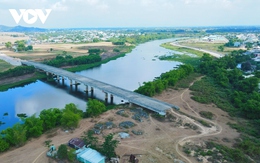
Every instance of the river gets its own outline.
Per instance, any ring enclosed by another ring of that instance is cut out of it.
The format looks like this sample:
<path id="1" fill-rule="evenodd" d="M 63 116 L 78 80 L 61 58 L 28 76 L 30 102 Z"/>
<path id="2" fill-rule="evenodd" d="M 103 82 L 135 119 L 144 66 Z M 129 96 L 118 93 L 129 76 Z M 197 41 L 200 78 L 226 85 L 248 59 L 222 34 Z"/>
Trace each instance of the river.
<path id="1" fill-rule="evenodd" d="M 160 47 L 161 43 L 173 41 L 175 39 L 166 39 L 164 40 L 157 40 L 138 45 L 138 46 L 125 56 L 109 62 L 98 67 L 78 72 L 78 74 L 98 80 L 132 91 L 138 88 L 143 82 L 152 80 L 157 77 L 162 73 L 170 70 L 180 64 L 179 62 L 169 61 L 162 61 L 155 57 L 171 53 L 171 51 Z M 56 108 L 64 108 L 65 105 L 69 103 L 74 103 L 81 109 L 85 111 L 86 109 L 86 96 L 84 92 L 85 87 L 81 86 L 80 85 L 78 90 L 70 89 L 67 79 L 64 86 L 62 83 L 54 82 L 48 82 L 43 80 L 39 80 L 35 82 L 21 87 L 17 87 L 4 92 L 0 92 L 0 121 L 6 123 L 0 126 L 0 131 L 9 127 L 20 121 L 16 114 L 23 113 L 29 116 L 34 114 L 38 115 L 43 109 Z M 94 96 L 100 99 L 104 99 L 104 93 L 100 90 L 95 89 Z M 123 102 L 118 96 L 114 100 L 116 104 Z M 6 112 L 9 115 L 5 115 Z"/>

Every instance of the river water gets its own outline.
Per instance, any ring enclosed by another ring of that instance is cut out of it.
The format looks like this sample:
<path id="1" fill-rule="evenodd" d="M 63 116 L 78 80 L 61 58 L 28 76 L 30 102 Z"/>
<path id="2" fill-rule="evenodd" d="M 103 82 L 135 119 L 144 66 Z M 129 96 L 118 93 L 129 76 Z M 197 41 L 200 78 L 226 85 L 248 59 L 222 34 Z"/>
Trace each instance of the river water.
<path id="1" fill-rule="evenodd" d="M 34 114 L 38 115 L 43 109 L 56 108 L 64 108 L 65 105 L 69 103 L 74 103 L 81 109 L 85 111 L 87 102 L 86 98 L 85 87 L 80 85 L 78 90 L 69 87 L 69 81 L 66 80 L 64 85 L 60 82 L 50 82 L 42 80 L 40 80 L 22 87 L 17 87 L 4 92 L 0 92 L 0 121 L 6 123 L 0 126 L 0 131 L 20 121 L 16 114 L 22 113 L 26 113 L 26 115 L 30 116 Z M 175 39 L 166 39 L 164 40 L 158 40 L 145 43 L 138 46 L 125 56 L 109 62 L 98 67 L 82 71 L 76 73 L 85 76 L 111 84 L 132 91 L 138 88 L 143 82 L 152 80 L 157 77 L 162 73 L 170 70 L 180 64 L 179 62 L 167 61 L 162 61 L 155 57 L 171 53 L 171 51 L 160 47 L 161 43 L 173 41 Z M 104 99 L 104 93 L 100 90 L 94 89 L 94 96 L 100 99 Z M 114 102 L 118 104 L 125 101 L 119 97 L 115 97 Z M 6 113 L 9 115 L 4 115 Z"/>

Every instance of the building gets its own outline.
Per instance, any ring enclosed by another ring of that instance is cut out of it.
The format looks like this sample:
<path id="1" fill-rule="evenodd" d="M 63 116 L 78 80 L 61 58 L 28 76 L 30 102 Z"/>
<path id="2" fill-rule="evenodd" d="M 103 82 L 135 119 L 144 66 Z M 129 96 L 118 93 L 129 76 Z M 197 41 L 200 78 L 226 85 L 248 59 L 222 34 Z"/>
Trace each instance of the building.
<path id="1" fill-rule="evenodd" d="M 78 149 L 79 149 L 83 147 L 85 145 L 83 140 L 79 138 L 73 138 L 69 140 L 68 145 L 73 148 Z"/>
<path id="2" fill-rule="evenodd" d="M 78 162 L 79 161 L 85 163 L 105 163 L 105 156 L 102 155 L 97 151 L 93 149 L 89 148 L 82 147 L 84 148 L 78 149 L 76 152 Z"/>
<path id="3" fill-rule="evenodd" d="M 240 47 L 241 45 L 241 43 L 239 42 L 234 42 L 234 47 Z"/>

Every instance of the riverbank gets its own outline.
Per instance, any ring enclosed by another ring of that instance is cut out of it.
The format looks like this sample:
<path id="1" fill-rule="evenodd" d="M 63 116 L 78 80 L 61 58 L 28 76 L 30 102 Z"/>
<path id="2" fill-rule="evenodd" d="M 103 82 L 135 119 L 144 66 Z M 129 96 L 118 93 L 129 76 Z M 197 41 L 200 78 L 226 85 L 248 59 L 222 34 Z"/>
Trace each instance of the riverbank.
<path id="1" fill-rule="evenodd" d="M 178 52 L 176 53 L 173 52 L 173 55 L 167 55 L 159 57 L 159 59 L 163 60 L 176 61 L 177 61 L 181 62 L 185 64 L 190 64 L 194 66 L 197 66 L 199 63 L 200 58 L 203 56 L 203 52 L 202 52 L 195 50 L 184 47 L 176 46 L 169 42 L 168 43 L 164 43 L 160 45 L 161 47 Z M 181 53 L 183 54 L 178 54 Z"/>
<path id="2" fill-rule="evenodd" d="M 169 42 L 161 45 L 161 47 L 172 50 L 178 52 L 178 53 L 174 53 L 173 55 L 169 55 L 160 57 L 159 59 L 164 60 L 169 60 L 178 61 L 186 64 L 190 64 L 194 66 L 197 66 L 199 63 L 200 58 L 202 57 L 204 53 L 207 53 L 217 58 L 219 58 L 223 56 L 223 54 L 199 48 L 182 45 L 181 45 L 177 42 Z M 177 54 L 180 52 L 184 54 Z M 191 54 L 193 55 L 190 55 Z"/>
<path id="3" fill-rule="evenodd" d="M 34 82 L 38 80 L 46 77 L 46 75 L 38 72 L 33 74 L 28 74 L 20 76 L 9 78 L 4 79 L 0 81 L 0 92 L 7 91 L 8 89 L 27 84 Z M 79 65 L 74 67 L 66 68 L 65 69 L 69 71 L 74 72 L 85 70 L 99 66 L 112 60 L 114 60 L 118 58 L 123 57 L 128 53 L 132 51 L 132 49 L 136 46 L 129 46 L 129 47 L 126 52 L 122 53 L 118 55 L 111 56 L 99 62 L 89 64 Z"/>
<path id="4" fill-rule="evenodd" d="M 16 86 L 21 86 L 32 83 L 40 79 L 46 78 L 46 75 L 42 73 L 38 72 L 35 72 L 37 73 L 23 75 L 21 76 L 14 77 L 3 79 L 0 81 L 0 92 L 6 91 L 11 88 L 18 87 Z"/>

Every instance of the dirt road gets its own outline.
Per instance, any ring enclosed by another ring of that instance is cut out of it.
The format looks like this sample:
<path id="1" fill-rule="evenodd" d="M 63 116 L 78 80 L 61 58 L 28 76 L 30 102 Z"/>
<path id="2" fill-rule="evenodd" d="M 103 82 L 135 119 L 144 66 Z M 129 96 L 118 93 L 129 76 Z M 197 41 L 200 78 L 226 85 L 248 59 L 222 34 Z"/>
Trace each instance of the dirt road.
<path id="1" fill-rule="evenodd" d="M 199 48 L 191 47 L 178 44 L 178 42 L 174 42 L 170 43 L 171 45 L 181 47 L 192 49 L 194 50 L 203 52 L 208 53 L 213 56 L 219 58 L 223 56 L 223 54 L 218 53 L 203 49 Z"/>

